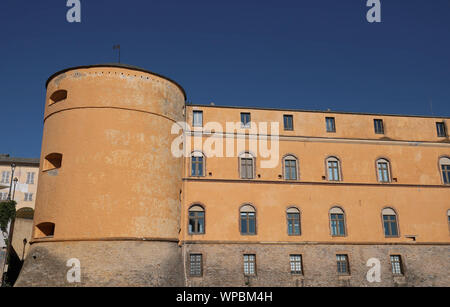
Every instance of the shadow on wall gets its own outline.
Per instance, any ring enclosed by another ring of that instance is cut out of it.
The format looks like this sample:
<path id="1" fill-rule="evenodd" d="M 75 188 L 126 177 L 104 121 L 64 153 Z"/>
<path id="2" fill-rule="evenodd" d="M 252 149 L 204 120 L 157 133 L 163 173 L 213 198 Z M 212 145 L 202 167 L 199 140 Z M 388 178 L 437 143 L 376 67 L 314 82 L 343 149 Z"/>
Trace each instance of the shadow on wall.
<path id="1" fill-rule="evenodd" d="M 20 209 L 16 212 L 16 216 L 14 224 L 13 236 L 12 241 L 12 247 L 10 253 L 10 260 L 6 277 L 6 281 L 5 286 L 13 286 L 17 279 L 22 267 L 23 263 L 28 251 L 29 247 L 29 242 L 31 238 L 33 225 L 34 211 L 32 208 L 26 207 Z"/>

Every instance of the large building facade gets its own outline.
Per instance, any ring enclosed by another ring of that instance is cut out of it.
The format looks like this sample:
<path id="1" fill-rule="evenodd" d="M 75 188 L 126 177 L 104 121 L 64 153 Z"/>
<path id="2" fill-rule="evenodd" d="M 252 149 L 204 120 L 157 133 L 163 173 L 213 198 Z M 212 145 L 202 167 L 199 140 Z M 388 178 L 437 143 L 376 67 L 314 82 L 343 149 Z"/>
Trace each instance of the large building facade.
<path id="1" fill-rule="evenodd" d="M 12 240 L 12 248 L 17 257 L 22 260 L 25 256 L 29 248 L 33 226 L 33 218 L 39 171 L 39 159 L 33 158 L 28 158 L 12 157 L 8 154 L 0 154 L 0 202 L 8 200 L 8 194 L 11 193 L 10 198 L 16 202 L 16 217 L 14 223 L 14 228 Z M 4 240 L 0 240 L 0 248 L 7 249 Z"/>
<path id="2" fill-rule="evenodd" d="M 448 286 L 450 282 L 449 250 L 450 234 L 450 141 L 447 131 L 449 118 L 227 107 L 185 104 L 185 91 L 171 79 L 134 67 L 109 64 L 71 68 L 57 73 L 48 79 L 41 160 L 32 245 L 17 285 L 90 286 Z M 74 258 L 78 261 L 81 274 L 80 282 L 66 279 Z"/>

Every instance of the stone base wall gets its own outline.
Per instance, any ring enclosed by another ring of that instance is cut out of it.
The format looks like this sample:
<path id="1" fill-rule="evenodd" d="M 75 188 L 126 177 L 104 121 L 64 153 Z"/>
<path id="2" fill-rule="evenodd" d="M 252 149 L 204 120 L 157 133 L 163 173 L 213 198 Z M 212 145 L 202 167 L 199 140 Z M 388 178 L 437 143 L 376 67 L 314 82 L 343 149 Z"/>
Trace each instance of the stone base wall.
<path id="1" fill-rule="evenodd" d="M 146 241 L 97 241 L 95 242 L 59 242 L 37 243 L 32 245 L 15 286 L 145 286 L 162 286 L 179 287 L 183 286 L 202 287 L 244 287 L 248 286 L 291 287 L 329 286 L 333 287 L 348 286 L 386 286 L 390 287 L 403 286 L 450 286 L 450 245 L 377 245 L 317 244 L 236 244 L 208 243 L 186 244 L 180 247 L 175 243 Z M 191 253 L 203 255 L 203 275 L 199 277 L 189 277 L 189 257 Z M 370 268 L 366 264 L 370 258 L 376 258 L 380 261 L 381 282 L 370 283 L 365 277 Z M 76 258 L 80 260 L 81 283 L 68 283 L 67 274 L 71 268 L 67 266 L 67 260 Z M 243 261 L 243 254 L 256 254 L 256 275 L 250 277 L 244 276 Z M 336 254 L 348 254 L 351 274 L 343 276 L 337 274 Z M 302 254 L 303 275 L 293 275 L 290 271 L 290 254 Z M 401 255 L 404 275 L 400 276 L 393 275 L 389 255 Z"/>
<path id="2" fill-rule="evenodd" d="M 450 245 L 347 245 L 293 244 L 187 244 L 183 245 L 187 270 L 189 269 L 189 253 L 203 254 L 203 277 L 190 277 L 188 270 L 187 286 L 206 287 L 215 286 L 219 287 L 266 286 L 274 287 L 329 286 L 333 287 L 346 286 L 385 286 L 389 287 L 404 286 L 450 286 L 450 264 L 449 260 L 450 250 Z M 370 258 L 376 258 L 380 260 L 381 266 L 381 282 L 370 283 L 366 277 L 370 267 L 365 265 Z M 243 254 L 256 254 L 256 276 L 246 277 L 243 272 Z M 337 272 L 336 254 L 348 254 L 350 269 L 350 276 L 340 276 Z M 290 273 L 290 254 L 301 254 L 303 262 L 303 275 L 294 275 Z M 390 260 L 390 255 L 402 255 L 404 276 L 393 276 Z"/>
<path id="3" fill-rule="evenodd" d="M 181 250 L 177 243 L 149 241 L 95 241 L 91 242 L 58 242 L 36 243 L 31 246 L 19 277 L 15 285 L 19 287 L 28 286 L 83 286 L 87 287 L 100 286 L 114 287 L 119 286 L 164 286 L 175 287 L 184 285 L 184 275 Z M 67 266 L 67 260 L 76 258 L 80 260 L 81 278 L 81 283 L 68 283 L 67 274 L 71 268 Z"/>

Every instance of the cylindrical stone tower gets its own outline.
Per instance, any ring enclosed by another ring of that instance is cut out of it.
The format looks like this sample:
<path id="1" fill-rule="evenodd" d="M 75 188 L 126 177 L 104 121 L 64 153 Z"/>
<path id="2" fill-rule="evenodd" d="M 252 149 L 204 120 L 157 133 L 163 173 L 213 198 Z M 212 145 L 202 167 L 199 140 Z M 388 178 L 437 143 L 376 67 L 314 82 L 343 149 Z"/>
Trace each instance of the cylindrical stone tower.
<path id="1" fill-rule="evenodd" d="M 184 120 L 185 95 L 184 90 L 172 80 L 139 68 L 117 64 L 69 68 L 48 78 L 41 160 L 34 224 L 32 245 L 16 286 L 183 286 L 184 280 L 181 249 L 178 245 L 183 158 L 175 158 L 171 152 L 171 144 L 176 135 L 171 134 L 172 124 Z M 72 267 L 78 260 L 80 265 L 81 281 L 75 281 L 77 267 Z"/>

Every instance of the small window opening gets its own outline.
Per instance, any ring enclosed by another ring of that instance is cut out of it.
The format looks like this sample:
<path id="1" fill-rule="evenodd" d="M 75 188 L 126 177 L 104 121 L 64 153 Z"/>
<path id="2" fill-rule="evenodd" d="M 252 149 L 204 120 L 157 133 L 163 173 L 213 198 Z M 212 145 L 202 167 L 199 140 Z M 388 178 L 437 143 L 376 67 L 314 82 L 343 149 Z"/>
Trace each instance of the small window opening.
<path id="1" fill-rule="evenodd" d="M 43 222 L 45 223 L 38 224 L 36 227 L 36 231 L 35 236 L 38 238 L 46 237 L 50 237 L 54 236 L 55 224 L 53 223 L 47 222 Z"/>
<path id="2" fill-rule="evenodd" d="M 67 91 L 65 90 L 59 90 L 55 92 L 50 96 L 50 100 L 49 103 L 50 105 L 64 100 L 67 99 Z"/>
<path id="3" fill-rule="evenodd" d="M 43 167 L 43 171 L 47 171 L 61 168 L 62 162 L 62 157 L 63 155 L 59 153 L 51 153 L 45 157 L 45 159 Z"/>

